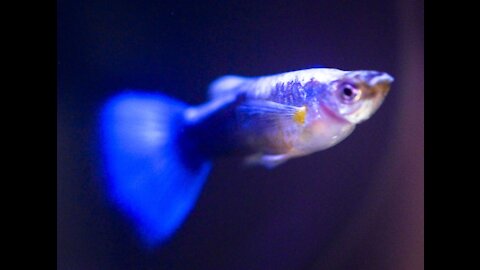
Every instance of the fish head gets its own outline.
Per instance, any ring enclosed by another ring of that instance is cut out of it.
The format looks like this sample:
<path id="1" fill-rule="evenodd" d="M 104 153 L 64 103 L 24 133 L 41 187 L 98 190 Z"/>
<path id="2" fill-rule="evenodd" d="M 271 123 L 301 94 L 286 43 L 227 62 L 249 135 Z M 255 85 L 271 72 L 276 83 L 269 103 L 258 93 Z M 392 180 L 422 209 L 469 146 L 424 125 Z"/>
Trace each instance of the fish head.
<path id="1" fill-rule="evenodd" d="M 353 124 L 357 124 L 370 118 L 377 110 L 383 102 L 389 91 L 391 83 L 394 81 L 393 77 L 384 72 L 372 71 L 347 71 L 331 82 L 328 87 L 329 90 L 324 98 L 324 106 L 328 107 L 328 110 L 335 114 L 335 116 L 347 121 Z"/>

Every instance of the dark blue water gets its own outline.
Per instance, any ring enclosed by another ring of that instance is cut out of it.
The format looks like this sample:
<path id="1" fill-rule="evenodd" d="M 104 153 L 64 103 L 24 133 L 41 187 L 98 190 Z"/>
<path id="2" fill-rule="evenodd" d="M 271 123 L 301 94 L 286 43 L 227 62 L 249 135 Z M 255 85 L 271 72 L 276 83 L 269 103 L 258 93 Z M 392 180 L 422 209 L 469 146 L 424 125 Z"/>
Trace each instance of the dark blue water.
<path id="1" fill-rule="evenodd" d="M 379 175 L 379 164 L 388 159 L 394 159 L 390 151 L 395 147 L 402 105 L 400 89 L 394 86 L 381 109 L 367 122 L 359 126 L 347 140 L 331 149 L 306 157 L 290 161 L 274 170 L 259 168 L 244 169 L 235 158 L 221 160 L 216 163 L 195 207 L 183 225 L 170 241 L 158 249 L 145 250 L 126 219 L 107 200 L 98 163 L 97 123 L 99 110 L 108 98 L 125 88 L 158 91 L 192 104 L 204 102 L 207 85 L 217 77 L 227 74 L 251 76 L 265 75 L 322 65 L 347 70 L 364 69 L 386 71 L 398 79 L 399 85 L 407 81 L 403 52 L 411 40 L 423 47 L 423 30 L 420 38 L 405 30 L 406 21 L 401 19 L 406 12 L 411 15 L 411 23 L 423 29 L 423 2 L 415 4 L 379 0 L 357 1 L 176 1 L 98 1 L 58 1 L 58 111 L 57 115 L 58 141 L 57 263 L 59 269 L 395 269 L 391 260 L 398 252 L 389 233 L 402 216 L 391 214 L 399 205 L 387 200 L 395 185 L 379 185 L 380 181 L 388 182 L 389 173 Z M 374 194 L 381 194 L 381 204 L 366 204 Z M 403 237 L 401 228 L 397 236 Z M 391 168 L 381 168 L 388 173 Z"/>

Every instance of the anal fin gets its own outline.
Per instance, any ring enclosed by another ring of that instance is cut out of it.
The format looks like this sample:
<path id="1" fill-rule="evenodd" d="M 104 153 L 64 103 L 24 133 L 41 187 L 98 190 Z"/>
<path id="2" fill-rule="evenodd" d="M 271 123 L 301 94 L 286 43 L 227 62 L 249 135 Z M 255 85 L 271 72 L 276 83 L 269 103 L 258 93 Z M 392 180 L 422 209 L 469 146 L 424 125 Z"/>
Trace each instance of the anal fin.
<path id="1" fill-rule="evenodd" d="M 259 153 L 248 156 L 248 157 L 245 158 L 245 163 L 248 165 L 262 165 L 267 168 L 272 169 L 283 163 L 292 157 L 288 154 L 271 155 L 267 155 Z"/>

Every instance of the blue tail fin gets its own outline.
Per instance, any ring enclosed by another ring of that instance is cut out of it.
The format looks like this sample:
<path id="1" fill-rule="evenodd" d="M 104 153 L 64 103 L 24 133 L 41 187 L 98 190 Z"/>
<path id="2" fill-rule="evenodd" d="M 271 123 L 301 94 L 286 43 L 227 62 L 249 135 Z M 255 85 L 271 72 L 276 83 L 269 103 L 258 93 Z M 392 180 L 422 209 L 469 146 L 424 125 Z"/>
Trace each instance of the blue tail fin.
<path id="1" fill-rule="evenodd" d="M 187 105 L 162 95 L 131 92 L 114 97 L 106 104 L 103 111 L 101 120 L 102 140 L 105 165 L 108 181 L 108 190 L 113 200 L 134 222 L 140 234 L 147 244 L 153 245 L 160 244 L 175 232 L 192 208 L 206 179 L 211 168 L 211 162 L 190 148 L 183 145 L 186 140 L 181 139 L 185 123 L 183 113 Z"/>

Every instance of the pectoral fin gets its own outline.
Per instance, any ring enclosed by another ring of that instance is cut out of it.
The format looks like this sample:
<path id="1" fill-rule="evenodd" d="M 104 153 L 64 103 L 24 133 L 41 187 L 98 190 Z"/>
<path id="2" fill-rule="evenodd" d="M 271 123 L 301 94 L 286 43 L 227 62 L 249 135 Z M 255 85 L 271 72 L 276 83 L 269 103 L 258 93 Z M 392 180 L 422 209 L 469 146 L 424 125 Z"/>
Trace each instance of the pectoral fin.
<path id="1" fill-rule="evenodd" d="M 239 119 L 242 123 L 247 123 L 253 121 L 257 121 L 258 123 L 262 123 L 269 124 L 282 122 L 281 123 L 296 125 L 294 124 L 302 125 L 305 123 L 306 115 L 306 106 L 300 107 L 282 104 L 270 101 L 262 100 L 257 100 L 253 101 L 249 101 L 239 106 L 237 110 L 237 114 Z"/>

